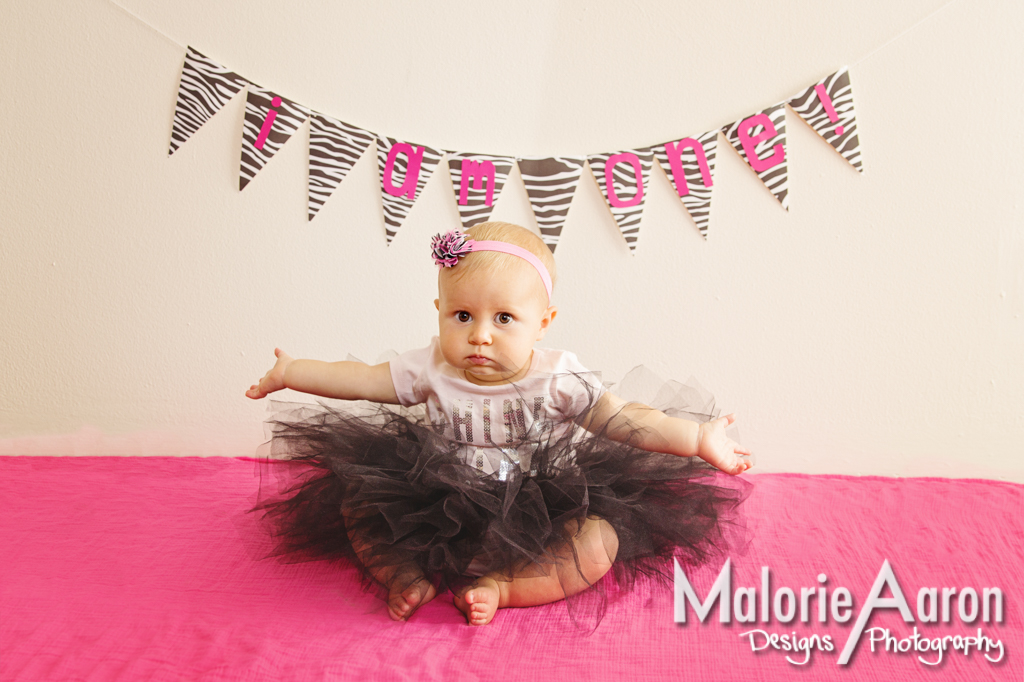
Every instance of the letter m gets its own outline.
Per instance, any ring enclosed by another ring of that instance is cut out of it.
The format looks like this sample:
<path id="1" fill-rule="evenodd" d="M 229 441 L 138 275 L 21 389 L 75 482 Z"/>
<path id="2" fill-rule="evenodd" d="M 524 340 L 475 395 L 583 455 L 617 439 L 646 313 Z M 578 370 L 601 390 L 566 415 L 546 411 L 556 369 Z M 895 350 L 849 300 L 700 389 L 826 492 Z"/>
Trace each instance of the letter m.
<path id="1" fill-rule="evenodd" d="M 471 159 L 463 159 L 462 164 L 461 183 L 459 201 L 459 205 L 467 205 L 469 185 L 471 178 L 474 182 L 473 190 L 481 190 L 484 179 L 489 180 L 487 187 L 486 205 L 492 207 L 496 172 L 494 164 L 490 160 L 478 161 Z"/>
<path id="2" fill-rule="evenodd" d="M 686 602 L 688 601 L 702 623 L 705 620 L 716 600 L 721 599 L 720 608 L 720 622 L 725 623 L 730 622 L 731 612 L 731 560 L 727 559 L 716 580 L 703 603 L 701 603 L 689 581 L 676 560 L 674 558 L 674 620 L 678 623 L 686 623 Z"/>

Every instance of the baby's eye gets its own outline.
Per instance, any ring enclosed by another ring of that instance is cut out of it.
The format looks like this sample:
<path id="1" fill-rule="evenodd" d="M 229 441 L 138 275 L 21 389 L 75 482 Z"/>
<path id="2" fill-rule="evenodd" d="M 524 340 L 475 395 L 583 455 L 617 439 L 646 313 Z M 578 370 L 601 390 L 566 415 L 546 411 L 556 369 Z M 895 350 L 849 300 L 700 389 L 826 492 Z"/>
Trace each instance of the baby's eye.
<path id="1" fill-rule="evenodd" d="M 496 320 L 499 324 L 506 325 L 510 324 L 514 319 L 512 315 L 508 313 L 500 313 L 496 315 Z"/>
<path id="2" fill-rule="evenodd" d="M 465 311 L 460 311 L 456 313 L 457 319 L 461 322 L 467 322 L 472 319 L 471 315 Z"/>

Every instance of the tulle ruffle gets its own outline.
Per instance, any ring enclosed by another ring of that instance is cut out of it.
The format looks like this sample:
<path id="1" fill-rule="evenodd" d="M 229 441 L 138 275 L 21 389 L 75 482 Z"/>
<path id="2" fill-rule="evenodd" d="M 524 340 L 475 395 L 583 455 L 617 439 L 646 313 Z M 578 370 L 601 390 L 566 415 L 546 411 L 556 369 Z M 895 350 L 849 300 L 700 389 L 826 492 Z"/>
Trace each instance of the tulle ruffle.
<path id="1" fill-rule="evenodd" d="M 724 475 L 697 458 L 651 453 L 605 437 L 601 428 L 590 425 L 591 433 L 579 427 L 580 414 L 565 423 L 536 429 L 508 455 L 510 465 L 486 476 L 459 455 L 462 444 L 449 441 L 416 410 L 370 403 L 306 404 L 271 402 L 271 439 L 262 450 L 260 495 L 255 508 L 279 542 L 274 554 L 294 559 L 344 558 L 360 568 L 366 585 L 385 593 L 400 591 L 422 575 L 440 589 L 459 589 L 480 574 L 507 580 L 533 572 L 556 573 L 565 585 L 584 576 L 574 541 L 587 519 L 605 519 L 615 532 L 607 551 L 616 560 L 599 587 L 566 602 L 575 621 L 587 629 L 595 627 L 604 610 L 606 588 L 631 589 L 638 579 L 671 580 L 673 556 L 684 565 L 697 565 L 744 542 L 738 507 L 749 487 L 744 482 Z M 662 381 L 640 367 L 612 389 L 619 397 L 640 402 L 677 417 L 703 422 L 716 416 L 713 398 L 696 385 Z M 516 453 L 529 452 L 529 466 L 521 467 Z"/>

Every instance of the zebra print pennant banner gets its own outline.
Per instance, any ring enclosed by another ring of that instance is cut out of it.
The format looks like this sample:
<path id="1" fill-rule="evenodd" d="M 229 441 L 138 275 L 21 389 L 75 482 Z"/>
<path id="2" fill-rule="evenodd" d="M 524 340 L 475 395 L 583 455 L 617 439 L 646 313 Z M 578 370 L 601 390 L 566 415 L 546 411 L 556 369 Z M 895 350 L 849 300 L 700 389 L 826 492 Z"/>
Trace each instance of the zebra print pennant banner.
<path id="1" fill-rule="evenodd" d="M 590 167 L 615 220 L 631 251 L 635 252 L 645 197 L 653 161 L 653 151 L 649 148 L 628 150 L 609 154 L 596 154 L 587 157 Z"/>
<path id="2" fill-rule="evenodd" d="M 844 68 L 798 94 L 788 102 L 791 108 L 842 155 L 858 172 L 863 172 L 852 90 L 848 69 Z"/>
<path id="3" fill-rule="evenodd" d="M 214 115 L 247 84 L 246 80 L 237 74 L 216 63 L 189 46 L 183 64 L 176 104 L 169 149 L 169 157 L 181 146 L 208 120 Z"/>
<path id="4" fill-rule="evenodd" d="M 688 137 L 676 142 L 667 142 L 652 148 L 655 156 L 663 170 L 670 179 L 686 209 L 698 228 L 702 237 L 707 239 L 717 147 L 718 130 L 716 129 L 696 138 Z"/>
<path id="5" fill-rule="evenodd" d="M 517 158 L 517 162 L 543 241 L 553 253 L 558 245 L 566 216 L 582 172 L 584 158 L 564 157 L 551 157 L 547 158 Z"/>
<path id="6" fill-rule="evenodd" d="M 785 104 L 781 103 L 740 120 L 722 129 L 728 140 L 788 212 L 788 166 L 786 154 Z"/>
<path id="7" fill-rule="evenodd" d="M 453 152 L 446 152 L 448 156 L 448 164 L 454 192 L 463 227 L 467 228 L 486 221 L 492 213 L 494 200 L 500 194 L 515 158 L 488 155 Z"/>
<path id="8" fill-rule="evenodd" d="M 298 129 L 311 114 L 311 110 L 305 107 L 254 84 L 250 83 L 248 88 L 241 155 L 239 183 L 240 191 L 244 189 L 254 177 Z"/>
<path id="9" fill-rule="evenodd" d="M 383 210 L 387 243 L 390 244 L 440 160 L 443 153 L 423 145 L 417 145 L 400 141 L 386 137 L 377 137 L 377 153 L 379 174 L 382 187 Z"/>
<path id="10" fill-rule="evenodd" d="M 317 112 L 312 112 L 309 143 L 308 212 L 308 220 L 312 221 L 324 204 L 368 147 L 376 138 L 375 134 Z"/>

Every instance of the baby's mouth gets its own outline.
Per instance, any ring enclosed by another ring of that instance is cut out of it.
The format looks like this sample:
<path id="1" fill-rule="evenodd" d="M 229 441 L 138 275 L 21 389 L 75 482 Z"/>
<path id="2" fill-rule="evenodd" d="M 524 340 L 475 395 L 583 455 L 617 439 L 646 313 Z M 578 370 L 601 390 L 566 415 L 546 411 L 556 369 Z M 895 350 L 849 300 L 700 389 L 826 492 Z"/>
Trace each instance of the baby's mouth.
<path id="1" fill-rule="evenodd" d="M 489 363 L 490 359 L 484 356 L 478 355 L 472 355 L 467 358 L 472 364 L 482 365 Z"/>

